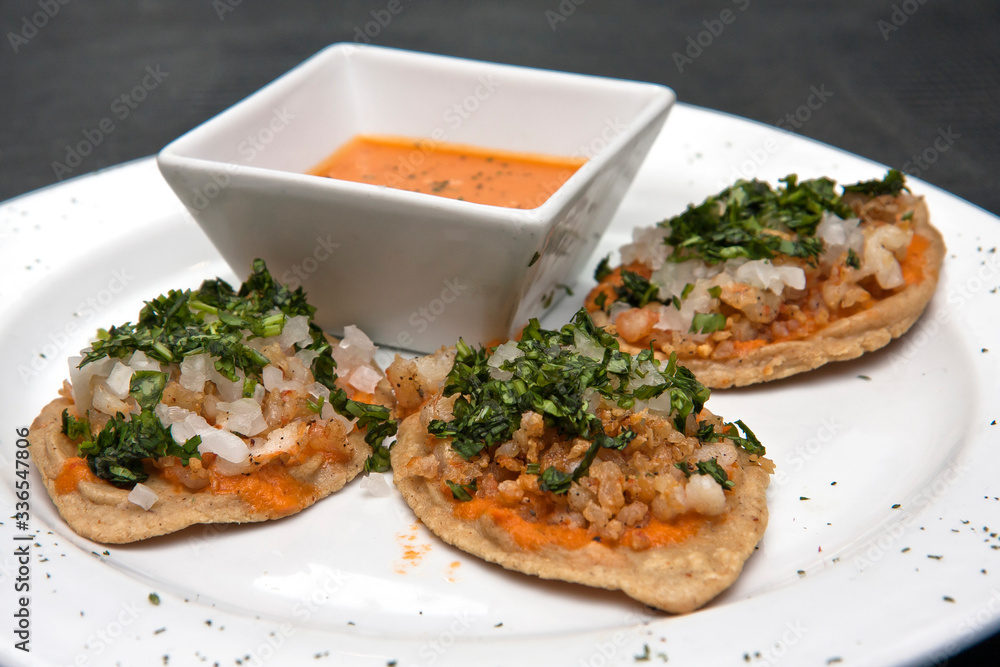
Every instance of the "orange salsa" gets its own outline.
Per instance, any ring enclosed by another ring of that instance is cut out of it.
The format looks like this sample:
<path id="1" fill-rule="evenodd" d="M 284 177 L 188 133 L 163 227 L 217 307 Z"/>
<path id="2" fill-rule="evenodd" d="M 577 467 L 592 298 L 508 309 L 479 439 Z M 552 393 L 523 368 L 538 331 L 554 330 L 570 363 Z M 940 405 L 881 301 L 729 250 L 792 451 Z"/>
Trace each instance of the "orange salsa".
<path id="1" fill-rule="evenodd" d="M 557 546 L 568 549 L 580 549 L 593 539 L 585 528 L 528 521 L 512 508 L 502 506 L 497 502 L 481 498 L 474 498 L 467 502 L 456 501 L 452 506 L 453 515 L 469 522 L 485 515 L 510 535 L 516 544 L 523 549 L 533 551 L 550 546 Z M 668 524 L 652 518 L 644 528 L 627 528 L 619 543 L 635 550 L 640 550 L 682 542 L 697 533 L 700 528 L 712 519 L 688 512 Z"/>
<path id="2" fill-rule="evenodd" d="M 489 205 L 530 210 L 541 205 L 585 163 L 586 159 L 510 152 L 465 145 L 439 142 L 427 139 L 369 135 L 357 135 L 339 148 L 325 160 L 308 171 L 310 175 L 371 184 Z"/>

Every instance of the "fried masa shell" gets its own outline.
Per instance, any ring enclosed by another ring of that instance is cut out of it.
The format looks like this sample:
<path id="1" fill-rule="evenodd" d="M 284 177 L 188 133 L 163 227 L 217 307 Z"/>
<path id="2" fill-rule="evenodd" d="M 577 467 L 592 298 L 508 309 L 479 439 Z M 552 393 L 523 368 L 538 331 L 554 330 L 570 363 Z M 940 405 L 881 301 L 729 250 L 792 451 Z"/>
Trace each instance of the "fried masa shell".
<path id="1" fill-rule="evenodd" d="M 739 450 L 735 487 L 726 494 L 726 511 L 718 517 L 696 517 L 693 531 L 670 543 L 639 550 L 620 543 L 612 544 L 590 540 L 577 549 L 543 539 L 526 547 L 488 510 L 473 518 L 463 518 L 462 505 L 443 484 L 441 467 L 433 479 L 416 473 L 417 460 L 450 446 L 450 441 L 436 438 L 423 426 L 436 411 L 436 402 L 447 402 L 439 393 L 425 404 L 422 411 L 407 417 L 400 425 L 397 441 L 391 451 L 394 482 L 419 519 L 436 535 L 449 544 L 505 568 L 546 579 L 559 580 L 623 592 L 642 603 L 672 613 L 689 612 L 705 604 L 733 583 L 764 533 L 767 523 L 766 491 L 770 476 L 764 466 L 752 461 L 746 451 Z M 560 526 L 546 526 L 546 530 L 558 530 Z"/>
<path id="2" fill-rule="evenodd" d="M 346 436 L 336 457 L 323 460 L 312 457 L 292 467 L 279 463 L 265 464 L 274 467 L 255 480 L 240 479 L 246 476 L 226 478 L 215 493 L 216 479 L 209 488 L 195 491 L 166 479 L 155 467 L 147 466 L 151 476 L 143 483 L 159 496 L 148 511 L 128 500 L 129 490 L 118 488 L 83 471 L 80 481 L 67 488 L 59 483 L 66 464 L 87 466 L 77 456 L 77 447 L 62 431 L 62 412 L 67 409 L 73 414 L 75 406 L 70 398 L 59 398 L 46 405 L 32 424 L 29 436 L 29 450 L 47 491 L 63 519 L 79 535 L 101 543 L 122 544 L 167 534 L 197 524 L 258 522 L 288 516 L 304 509 L 341 488 L 358 475 L 371 451 L 362 431 L 355 429 Z M 387 379 L 380 382 L 376 395 L 378 402 L 388 405 L 391 394 Z M 250 477 L 262 474 L 256 470 Z M 266 502 L 269 495 L 274 502 Z"/>
<path id="3" fill-rule="evenodd" d="M 914 214 L 912 220 L 914 232 L 929 241 L 920 262 L 922 279 L 874 303 L 870 308 L 834 321 L 806 338 L 768 343 L 727 359 L 683 358 L 682 363 L 693 371 L 700 381 L 711 388 L 739 387 L 783 378 L 814 369 L 830 362 L 850 360 L 881 348 L 908 331 L 919 318 L 930 301 L 936 289 L 946 249 L 941 233 L 930 224 L 928 210 L 922 197 L 912 197 Z M 644 348 L 627 343 L 618 336 L 622 350 L 634 354 Z M 667 355 L 657 349 L 657 357 L 664 360 Z"/>

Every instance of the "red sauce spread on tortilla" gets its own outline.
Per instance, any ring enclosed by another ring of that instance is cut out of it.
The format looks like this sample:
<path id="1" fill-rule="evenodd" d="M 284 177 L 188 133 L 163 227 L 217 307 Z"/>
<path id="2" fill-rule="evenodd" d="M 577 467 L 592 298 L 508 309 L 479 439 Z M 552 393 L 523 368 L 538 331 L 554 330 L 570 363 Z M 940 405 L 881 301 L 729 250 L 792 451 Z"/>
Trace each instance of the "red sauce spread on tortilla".
<path id="1" fill-rule="evenodd" d="M 55 487 L 58 494 L 62 495 L 76 491 L 79 482 L 84 480 L 92 482 L 98 482 L 100 481 L 91 471 L 85 459 L 78 457 L 70 457 L 65 460 L 59 473 L 55 479 Z"/>
<path id="2" fill-rule="evenodd" d="M 541 205 L 585 163 L 585 159 L 502 151 L 466 145 L 445 143 L 432 140 L 387 136 L 357 135 L 319 164 L 306 172 L 311 175 L 371 184 L 489 205 L 523 209 L 535 208 Z"/>
<path id="3" fill-rule="evenodd" d="M 922 282 L 924 277 L 924 271 L 926 264 L 926 253 L 930 246 L 930 241 L 926 237 L 915 233 L 912 238 L 904 258 L 900 263 L 904 279 L 907 285 L 913 285 Z"/>
<path id="4" fill-rule="evenodd" d="M 465 502 L 454 500 L 452 508 L 453 514 L 460 519 L 471 521 L 486 515 L 495 524 L 508 533 L 520 548 L 533 551 L 552 546 L 573 549 L 581 548 L 593 540 L 586 528 L 532 521 L 525 518 L 514 508 L 506 507 L 492 500 L 477 497 Z M 627 527 L 618 544 L 637 550 L 679 543 L 694 535 L 710 519 L 694 513 L 687 513 L 666 524 L 652 517 L 644 527 Z M 602 544 L 612 545 L 605 539 Z"/>
<path id="5" fill-rule="evenodd" d="M 274 461 L 262 466 L 249 475 L 224 476 L 210 470 L 210 486 L 212 494 L 235 494 L 257 512 L 267 513 L 272 519 L 289 515 L 301 509 L 314 499 L 314 486 L 300 482 L 291 475 L 282 463 Z"/>

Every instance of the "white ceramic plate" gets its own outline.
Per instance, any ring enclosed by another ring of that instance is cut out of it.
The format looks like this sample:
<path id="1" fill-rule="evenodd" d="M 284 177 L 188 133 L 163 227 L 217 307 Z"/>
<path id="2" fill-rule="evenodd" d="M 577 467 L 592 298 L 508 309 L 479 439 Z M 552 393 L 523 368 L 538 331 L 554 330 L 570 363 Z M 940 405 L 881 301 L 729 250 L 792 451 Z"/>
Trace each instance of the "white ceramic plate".
<path id="1" fill-rule="evenodd" d="M 938 293 L 917 328 L 879 353 L 757 388 L 716 392 L 709 405 L 728 419 L 744 418 L 765 444 L 779 468 L 769 491 L 770 526 L 739 582 L 703 610 L 677 618 L 651 613 L 620 594 L 543 581 L 480 562 L 443 544 L 418 525 L 397 493 L 377 499 L 357 483 L 290 519 L 242 527 L 204 526 L 139 544 L 106 548 L 78 537 L 61 522 L 34 471 L 30 477 L 30 531 L 5 518 L 0 529 L 0 664 L 160 664 L 474 665 L 526 663 L 594 666 L 640 662 L 680 664 L 898 665 L 933 662 L 1000 628 L 1000 483 L 997 479 L 1000 402 L 1000 306 L 999 221 L 980 209 L 915 180 L 950 248 Z M 0 499 L 13 508 L 17 434 L 53 396 L 67 372 L 65 359 L 86 344 L 96 327 L 135 318 L 144 298 L 231 272 L 170 193 L 151 160 L 141 160 L 16 199 L 0 207 L 0 367 L 6 369 L 5 399 L 0 402 Z M 842 182 L 880 176 L 885 169 L 860 158 L 738 118 L 681 105 L 677 106 L 590 264 L 628 239 L 631 228 L 674 214 L 739 177 L 830 176 Z M 14 649 L 13 621 L 19 565 L 13 549 L 30 544 L 30 655 Z M 556 327 L 578 308 L 593 279 L 584 274 L 544 322 Z"/>

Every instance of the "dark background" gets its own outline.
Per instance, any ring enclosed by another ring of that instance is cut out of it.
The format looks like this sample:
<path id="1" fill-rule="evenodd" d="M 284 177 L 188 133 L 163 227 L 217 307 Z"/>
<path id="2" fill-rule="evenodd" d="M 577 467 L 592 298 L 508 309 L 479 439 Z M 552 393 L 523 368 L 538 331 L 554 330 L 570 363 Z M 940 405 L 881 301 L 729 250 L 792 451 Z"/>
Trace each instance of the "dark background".
<path id="1" fill-rule="evenodd" d="M 354 39 L 394 1 L 402 8 L 370 41 L 377 44 L 486 60 L 663 83 L 675 89 L 680 100 L 773 124 L 805 104 L 813 88 L 828 92 L 827 102 L 795 131 L 918 176 L 998 215 L 1000 205 L 1000 4 L 993 0 L 908 0 L 842 1 L 686 0 L 678 2 L 558 0 L 476 3 L 405 0 L 297 1 L 229 0 L 173 1 L 3 0 L 0 13 L 0 201 L 76 175 L 156 153 L 164 144 L 239 100 L 330 43 Z M 65 163 L 68 147 L 97 132 L 102 118 L 112 118 L 114 127 L 70 173 L 57 173 L 52 163 Z M 995 638 L 950 660 L 951 666 L 1000 665 L 1000 639 Z M 120 97 L 142 83 L 148 68 L 166 74 L 122 120 Z M 691 43 L 728 9 L 735 18 L 699 52 Z M 951 137 L 944 151 L 933 148 L 939 136 Z"/>

